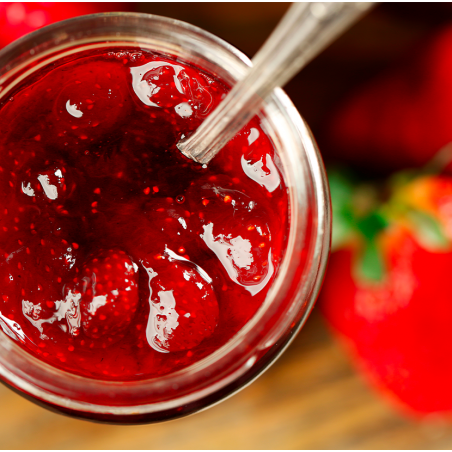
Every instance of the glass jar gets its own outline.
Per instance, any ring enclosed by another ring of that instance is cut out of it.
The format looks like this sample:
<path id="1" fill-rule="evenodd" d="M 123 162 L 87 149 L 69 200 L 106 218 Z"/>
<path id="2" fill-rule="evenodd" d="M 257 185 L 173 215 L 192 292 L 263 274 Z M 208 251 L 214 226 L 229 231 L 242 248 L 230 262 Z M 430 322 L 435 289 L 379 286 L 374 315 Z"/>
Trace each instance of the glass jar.
<path id="1" fill-rule="evenodd" d="M 259 115 L 264 129 L 273 142 L 281 163 L 290 202 L 290 220 L 287 250 L 277 276 L 262 306 L 250 321 L 225 345 L 197 363 L 164 377 L 131 382 L 104 381 L 77 376 L 53 367 L 27 353 L 4 334 L 0 332 L 0 375 L 3 382 L 39 404 L 73 416 L 107 422 L 138 423 L 160 421 L 194 413 L 230 396 L 251 382 L 270 366 L 289 344 L 306 320 L 315 302 L 325 270 L 329 250 L 331 218 L 326 178 L 321 158 L 308 128 L 291 102 L 281 89 L 277 89 L 266 101 Z M 242 77 L 252 62 L 234 47 L 209 33 L 181 21 L 145 14 L 123 13 L 106 13 L 79 17 L 49 26 L 23 37 L 0 51 L 0 100 L 31 73 L 64 56 L 99 47 L 135 46 L 178 57 L 197 66 L 231 86 Z"/>

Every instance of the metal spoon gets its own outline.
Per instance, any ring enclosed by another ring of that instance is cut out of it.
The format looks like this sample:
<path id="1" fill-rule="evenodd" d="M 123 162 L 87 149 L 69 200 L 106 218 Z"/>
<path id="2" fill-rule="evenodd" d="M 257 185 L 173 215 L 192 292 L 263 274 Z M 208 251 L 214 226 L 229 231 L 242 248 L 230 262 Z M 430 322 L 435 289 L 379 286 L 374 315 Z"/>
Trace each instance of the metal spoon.
<path id="1" fill-rule="evenodd" d="M 184 155 L 202 164 L 207 164 L 247 123 L 258 111 L 265 98 L 277 87 L 285 84 L 304 66 L 318 54 L 375 3 L 355 2 L 309 2 L 307 3 L 293 3 L 268 39 L 252 60 L 253 65 L 246 76 L 235 85 L 225 98 L 192 135 L 180 141 L 177 146 Z"/>

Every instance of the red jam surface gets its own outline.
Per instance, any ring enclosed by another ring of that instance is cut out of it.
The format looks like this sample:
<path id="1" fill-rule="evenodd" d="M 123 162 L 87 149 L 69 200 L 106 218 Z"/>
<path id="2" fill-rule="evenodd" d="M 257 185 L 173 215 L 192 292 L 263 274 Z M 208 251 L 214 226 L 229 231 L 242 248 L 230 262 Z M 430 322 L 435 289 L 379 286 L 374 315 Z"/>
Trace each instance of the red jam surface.
<path id="1" fill-rule="evenodd" d="M 288 228 L 288 198 L 272 144 L 255 117 L 206 168 L 185 158 L 176 148 L 177 141 L 193 132 L 222 99 L 229 88 L 211 76 L 179 60 L 142 50 L 103 49 L 81 52 L 37 71 L 10 92 L 0 105 L 0 279 L 1 283 L 0 324 L 2 331 L 35 356 L 56 367 L 78 375 L 111 380 L 132 380 L 164 375 L 193 364 L 225 344 L 255 314 L 265 298 L 282 260 Z"/>

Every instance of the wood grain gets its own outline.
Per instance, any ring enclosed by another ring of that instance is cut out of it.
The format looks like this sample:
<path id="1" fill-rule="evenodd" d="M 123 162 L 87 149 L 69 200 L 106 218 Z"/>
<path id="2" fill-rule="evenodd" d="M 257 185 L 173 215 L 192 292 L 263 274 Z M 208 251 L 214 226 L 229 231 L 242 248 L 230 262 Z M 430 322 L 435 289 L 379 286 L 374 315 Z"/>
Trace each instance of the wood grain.
<path id="1" fill-rule="evenodd" d="M 420 423 L 404 418 L 370 389 L 350 365 L 344 353 L 329 334 L 319 314 L 315 312 L 303 330 L 280 360 L 255 382 L 240 393 L 217 406 L 192 416 L 167 423 L 139 426 L 110 426 L 81 421 L 58 415 L 39 407 L 4 388 L 0 387 L 0 448 L 6 449 L 264 449 L 452 449 L 452 428 L 438 420 Z"/>

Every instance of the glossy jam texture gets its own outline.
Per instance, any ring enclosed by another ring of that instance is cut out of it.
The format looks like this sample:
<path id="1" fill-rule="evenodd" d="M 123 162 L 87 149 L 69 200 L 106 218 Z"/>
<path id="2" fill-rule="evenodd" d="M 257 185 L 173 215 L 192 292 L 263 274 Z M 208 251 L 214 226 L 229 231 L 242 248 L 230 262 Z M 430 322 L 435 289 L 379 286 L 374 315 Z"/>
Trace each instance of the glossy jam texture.
<path id="1" fill-rule="evenodd" d="M 167 374 L 198 361 L 226 343 L 256 313 L 265 298 L 282 260 L 288 228 L 288 200 L 277 156 L 257 117 L 252 120 L 206 168 L 183 157 L 174 145 L 194 130 L 222 99 L 229 87 L 200 70 L 176 59 L 137 49 L 102 49 L 81 53 L 40 69 L 8 93 L 0 105 L 0 326 L 4 333 L 40 359 L 72 373 L 101 379 L 132 380 Z"/>

